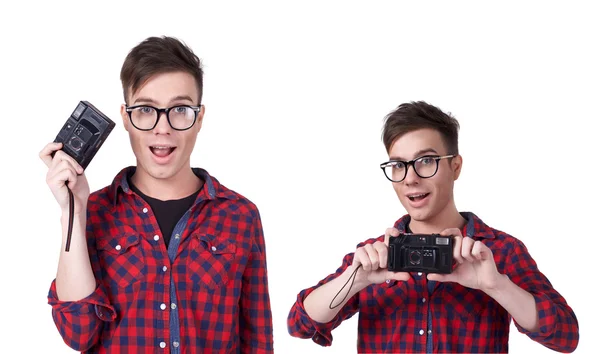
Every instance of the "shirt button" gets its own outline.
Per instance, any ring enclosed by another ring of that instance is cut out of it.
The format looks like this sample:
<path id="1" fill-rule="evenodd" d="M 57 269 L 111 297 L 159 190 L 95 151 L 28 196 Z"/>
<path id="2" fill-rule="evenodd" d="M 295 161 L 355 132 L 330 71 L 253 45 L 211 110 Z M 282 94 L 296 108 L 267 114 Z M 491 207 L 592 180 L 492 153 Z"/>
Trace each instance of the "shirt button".
<path id="1" fill-rule="evenodd" d="M 176 234 L 175 237 L 177 239 L 179 239 L 180 235 L 178 234 Z"/>
<path id="2" fill-rule="evenodd" d="M 426 298 L 422 298 L 422 302 L 425 303 L 426 302 Z"/>
<path id="3" fill-rule="evenodd" d="M 166 306 L 163 302 L 160 306 L 161 310 L 165 310 L 166 308 Z"/>
<path id="4" fill-rule="evenodd" d="M 177 307 L 175 303 L 172 303 L 171 305 L 171 309 L 176 309 L 176 307 Z"/>
<path id="5" fill-rule="evenodd" d="M 419 332 L 420 335 L 423 335 L 424 334 L 424 330 L 422 328 Z"/>
<path id="6" fill-rule="evenodd" d="M 160 344 L 159 344 L 161 348 L 165 348 L 166 347 L 166 343 L 164 342 L 160 342 Z"/>
<path id="7" fill-rule="evenodd" d="M 422 272 L 418 272 L 417 274 L 418 276 L 422 276 L 423 273 Z"/>
<path id="8" fill-rule="evenodd" d="M 167 266 L 163 266 L 162 268 L 163 272 L 166 272 L 167 270 Z"/>
<path id="9" fill-rule="evenodd" d="M 148 211 L 148 209 L 147 208 L 143 208 L 143 213 L 147 213 Z"/>
<path id="10" fill-rule="evenodd" d="M 157 241 L 158 241 L 160 237 L 158 236 L 160 235 L 154 235 L 154 240 Z"/>
<path id="11" fill-rule="evenodd" d="M 211 249 L 213 252 L 217 250 L 218 249 L 214 246 L 212 246 Z"/>
<path id="12" fill-rule="evenodd" d="M 175 341 L 174 340 L 173 345 L 175 348 L 179 347 L 179 342 Z"/>
<path id="13" fill-rule="evenodd" d="M 387 279 L 386 282 L 388 284 L 392 281 L 389 279 Z"/>
<path id="14" fill-rule="evenodd" d="M 116 245 L 115 249 L 118 251 L 121 250 L 122 246 L 121 248 L 121 245 Z"/>
<path id="15" fill-rule="evenodd" d="M 430 334 L 433 332 L 430 330 L 428 330 L 427 333 Z"/>

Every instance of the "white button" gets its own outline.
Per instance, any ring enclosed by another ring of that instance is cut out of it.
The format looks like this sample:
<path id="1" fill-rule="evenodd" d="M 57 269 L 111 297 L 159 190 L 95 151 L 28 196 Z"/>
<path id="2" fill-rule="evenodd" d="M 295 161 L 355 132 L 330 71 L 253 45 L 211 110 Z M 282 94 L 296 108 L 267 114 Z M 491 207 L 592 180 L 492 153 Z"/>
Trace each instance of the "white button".
<path id="1" fill-rule="evenodd" d="M 217 250 L 218 249 L 214 246 L 212 246 L 211 249 L 213 252 Z"/>
<path id="2" fill-rule="evenodd" d="M 177 239 L 179 239 L 180 235 L 178 234 L 176 234 L 175 237 Z"/>
<path id="3" fill-rule="evenodd" d="M 162 270 L 164 271 L 162 272 L 166 272 L 167 270 L 167 266 L 163 266 Z"/>
<path id="4" fill-rule="evenodd" d="M 422 298 L 422 302 L 425 303 L 426 302 L 426 298 Z"/>
<path id="5" fill-rule="evenodd" d="M 158 241 L 160 237 L 158 236 L 160 235 L 154 235 L 154 240 L 157 241 Z"/>
<path id="6" fill-rule="evenodd" d="M 387 279 L 386 282 L 387 283 L 389 284 L 391 281 L 390 279 Z"/>
<path id="7" fill-rule="evenodd" d="M 147 208 L 143 208 L 143 212 L 146 213 L 148 212 L 148 209 Z"/>
<path id="8" fill-rule="evenodd" d="M 171 309 L 176 309 L 176 307 L 177 307 L 175 303 L 172 303 L 171 305 Z"/>
<path id="9" fill-rule="evenodd" d="M 429 330 L 427 332 L 428 334 L 432 334 L 430 333 L 433 331 Z"/>
<path id="10" fill-rule="evenodd" d="M 160 305 L 161 310 L 165 310 L 166 309 L 166 305 L 164 303 Z"/>
<path id="11" fill-rule="evenodd" d="M 418 276 L 422 276 L 423 273 L 422 272 L 418 272 L 417 274 Z"/>
<path id="12" fill-rule="evenodd" d="M 120 246 L 122 245 L 116 245 L 115 249 L 118 251 L 119 249 L 120 251 L 122 247 Z"/>
<path id="13" fill-rule="evenodd" d="M 161 348 L 165 348 L 166 347 L 166 343 L 164 342 L 160 342 L 160 344 L 159 344 Z"/>
<path id="14" fill-rule="evenodd" d="M 424 330 L 422 328 L 419 332 L 420 335 L 423 335 L 424 334 Z"/>
<path id="15" fill-rule="evenodd" d="M 174 340 L 173 345 L 176 349 L 179 345 L 179 342 L 175 341 Z"/>

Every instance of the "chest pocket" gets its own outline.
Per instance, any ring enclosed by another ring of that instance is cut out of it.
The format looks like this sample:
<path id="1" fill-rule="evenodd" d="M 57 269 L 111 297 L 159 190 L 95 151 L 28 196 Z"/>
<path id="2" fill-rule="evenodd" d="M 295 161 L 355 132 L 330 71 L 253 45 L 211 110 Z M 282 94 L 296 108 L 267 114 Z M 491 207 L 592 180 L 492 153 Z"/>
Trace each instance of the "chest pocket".
<path id="1" fill-rule="evenodd" d="M 383 315 L 390 315 L 398 311 L 398 309 L 404 307 L 408 300 L 408 287 L 406 282 L 400 282 L 391 280 L 393 281 L 374 284 L 368 287 L 361 292 L 360 304 L 361 312 L 368 317 L 372 317 L 379 318 Z"/>
<path id="2" fill-rule="evenodd" d="M 232 272 L 232 264 L 235 260 L 236 246 L 235 242 L 226 238 L 197 234 L 193 234 L 191 241 L 188 262 L 189 273 L 195 290 L 203 289 L 216 289 L 226 284 L 230 279 L 230 275 Z"/>
<path id="3" fill-rule="evenodd" d="M 132 233 L 117 237 L 97 239 L 97 246 L 99 258 L 103 270 L 104 280 L 112 289 L 115 284 L 122 288 L 128 287 L 141 279 L 144 267 L 143 253 L 141 247 L 139 235 Z"/>
<path id="4" fill-rule="evenodd" d="M 451 320 L 457 317 L 461 319 L 465 324 L 480 323 L 482 318 L 485 314 L 487 308 L 488 310 L 492 304 L 493 300 L 480 290 L 470 289 L 455 283 L 445 283 L 440 294 L 444 300 L 443 312 L 445 312 L 446 317 Z"/>

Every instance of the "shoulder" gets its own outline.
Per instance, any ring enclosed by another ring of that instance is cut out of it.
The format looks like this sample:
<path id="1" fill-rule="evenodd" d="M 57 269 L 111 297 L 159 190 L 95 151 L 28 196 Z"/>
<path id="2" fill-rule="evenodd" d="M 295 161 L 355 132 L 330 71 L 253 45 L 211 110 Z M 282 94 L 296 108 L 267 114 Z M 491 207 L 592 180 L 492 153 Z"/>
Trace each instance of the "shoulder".
<path id="1" fill-rule="evenodd" d="M 500 229 L 487 224 L 479 217 L 472 213 L 462 213 L 468 216 L 467 233 L 472 235 L 466 235 L 483 242 L 495 253 L 499 251 L 505 256 L 517 253 L 528 253 L 527 248 L 524 242 L 514 235 Z"/>
<path id="2" fill-rule="evenodd" d="M 243 194 L 222 184 L 219 180 L 206 172 L 207 179 L 205 179 L 205 188 L 209 188 L 209 194 L 214 192 L 214 199 L 221 208 L 230 213 L 235 214 L 249 216 L 256 218 L 260 217 L 259 209 L 255 203 Z"/>

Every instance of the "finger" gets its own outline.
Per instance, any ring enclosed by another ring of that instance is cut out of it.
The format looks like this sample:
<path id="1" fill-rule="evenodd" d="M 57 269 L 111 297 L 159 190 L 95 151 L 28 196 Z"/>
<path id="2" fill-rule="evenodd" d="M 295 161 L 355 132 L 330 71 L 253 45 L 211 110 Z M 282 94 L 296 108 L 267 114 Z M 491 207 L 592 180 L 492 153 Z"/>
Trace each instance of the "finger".
<path id="1" fill-rule="evenodd" d="M 440 233 L 441 236 L 462 236 L 461 230 L 457 228 L 450 228 L 446 229 L 441 232 Z"/>
<path id="2" fill-rule="evenodd" d="M 455 236 L 454 239 L 453 256 L 456 261 L 460 264 L 462 264 L 465 260 L 462 256 L 461 254 L 463 237 L 461 236 Z"/>
<path id="3" fill-rule="evenodd" d="M 63 187 L 66 182 L 71 190 L 75 185 L 77 180 L 77 176 L 74 170 L 70 168 L 66 168 L 57 172 L 52 176 L 48 180 L 48 184 L 55 187 L 59 188 Z"/>
<path id="4" fill-rule="evenodd" d="M 377 252 L 372 244 L 368 244 L 364 246 L 364 250 L 365 250 L 369 258 L 369 260 L 371 264 L 371 270 L 375 271 L 375 270 L 379 269 L 379 257 L 378 252 Z"/>
<path id="5" fill-rule="evenodd" d="M 354 263 L 358 266 L 362 266 L 363 269 L 368 272 L 371 270 L 371 265 L 370 260 L 363 246 L 362 248 L 357 249 L 355 253 Z"/>
<path id="6" fill-rule="evenodd" d="M 485 244 L 480 241 L 476 241 L 473 246 L 472 253 L 473 257 L 478 260 L 483 261 L 493 257 L 493 255 L 491 251 Z"/>
<path id="7" fill-rule="evenodd" d="M 441 282 L 455 282 L 457 281 L 457 277 L 455 273 L 445 274 L 440 274 L 432 273 L 427 275 L 427 279 L 429 280 Z"/>
<path id="8" fill-rule="evenodd" d="M 389 245 L 389 239 L 392 235 L 393 236 L 395 237 L 400 235 L 400 231 L 398 229 L 394 228 L 387 228 L 385 232 L 385 244 L 386 246 Z"/>
<path id="9" fill-rule="evenodd" d="M 472 254 L 472 249 L 474 244 L 474 240 L 472 238 L 468 237 L 463 237 L 462 239 L 461 256 L 465 259 L 470 262 L 474 262 L 474 258 Z"/>
<path id="10" fill-rule="evenodd" d="M 378 255 L 379 259 L 379 267 L 382 268 L 387 268 L 388 248 L 383 242 L 376 242 L 373 246 Z"/>
<path id="11" fill-rule="evenodd" d="M 76 160 L 61 150 L 60 150 L 56 152 L 56 153 L 53 160 L 52 161 L 52 165 L 55 166 L 63 161 L 66 161 L 72 165 L 73 167 L 77 172 L 79 174 L 83 173 L 83 169 Z"/>
<path id="12" fill-rule="evenodd" d="M 386 279 L 401 281 L 406 281 L 410 279 L 410 274 L 406 272 L 394 272 L 388 271 L 386 274 Z"/>
<path id="13" fill-rule="evenodd" d="M 39 155 L 40 159 L 44 162 L 47 167 L 50 167 L 53 157 L 52 158 L 52 153 L 62 148 L 62 143 L 53 143 L 55 142 L 47 144 L 40 152 Z"/>

